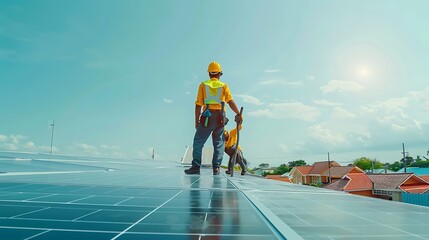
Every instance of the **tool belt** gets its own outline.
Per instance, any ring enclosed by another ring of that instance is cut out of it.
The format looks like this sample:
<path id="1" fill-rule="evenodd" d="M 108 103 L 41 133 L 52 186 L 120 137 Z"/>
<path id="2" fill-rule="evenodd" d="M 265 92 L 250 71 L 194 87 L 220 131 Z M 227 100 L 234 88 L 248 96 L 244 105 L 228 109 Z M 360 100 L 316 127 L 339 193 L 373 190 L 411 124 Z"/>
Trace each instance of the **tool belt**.
<path id="1" fill-rule="evenodd" d="M 211 126 L 210 125 L 211 121 L 217 121 L 218 125 L 223 127 L 224 126 L 228 123 L 229 119 L 227 118 L 225 113 L 220 110 L 210 110 L 210 116 L 208 116 L 200 115 L 200 119 L 199 120 L 201 125 L 205 127 Z"/>
<path id="2" fill-rule="evenodd" d="M 211 121 L 217 121 L 217 122 L 221 127 L 225 126 L 228 122 L 229 120 L 226 116 L 224 109 L 224 102 L 222 102 L 222 109 L 220 110 L 209 110 L 208 108 L 208 104 L 206 105 L 206 109 L 200 117 L 200 124 L 205 127 L 207 127 L 210 125 Z"/>

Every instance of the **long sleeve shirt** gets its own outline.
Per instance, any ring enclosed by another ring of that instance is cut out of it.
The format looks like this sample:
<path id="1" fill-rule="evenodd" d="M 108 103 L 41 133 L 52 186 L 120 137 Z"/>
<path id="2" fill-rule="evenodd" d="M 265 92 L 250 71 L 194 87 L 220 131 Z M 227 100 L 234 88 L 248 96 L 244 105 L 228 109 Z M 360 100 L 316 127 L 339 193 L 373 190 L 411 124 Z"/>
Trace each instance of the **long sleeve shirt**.
<path id="1" fill-rule="evenodd" d="M 230 147 L 234 147 L 237 141 L 237 130 L 235 127 L 234 129 L 230 130 L 229 134 L 229 138 L 228 139 L 225 143 L 225 149 L 232 148 Z M 240 146 L 238 146 L 237 149 L 240 150 Z"/>

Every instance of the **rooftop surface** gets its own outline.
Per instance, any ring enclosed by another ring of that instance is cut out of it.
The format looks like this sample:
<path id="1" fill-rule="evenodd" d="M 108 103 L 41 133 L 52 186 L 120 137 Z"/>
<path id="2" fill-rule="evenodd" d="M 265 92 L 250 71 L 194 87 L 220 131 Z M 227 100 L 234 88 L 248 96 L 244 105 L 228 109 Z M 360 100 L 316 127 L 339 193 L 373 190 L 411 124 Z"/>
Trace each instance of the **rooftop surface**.
<path id="1" fill-rule="evenodd" d="M 187 176 L 183 172 L 184 168 L 179 161 L 171 161 L 76 157 L 7 153 L 1 152 L 0 158 L 0 188 L 0 233 L 1 239 L 139 239 L 306 239 L 429 239 L 429 208 L 420 206 L 352 195 L 346 193 L 270 180 L 248 175 L 230 177 L 223 172 L 218 176 L 212 176 L 211 169 L 203 169 L 200 175 Z"/>

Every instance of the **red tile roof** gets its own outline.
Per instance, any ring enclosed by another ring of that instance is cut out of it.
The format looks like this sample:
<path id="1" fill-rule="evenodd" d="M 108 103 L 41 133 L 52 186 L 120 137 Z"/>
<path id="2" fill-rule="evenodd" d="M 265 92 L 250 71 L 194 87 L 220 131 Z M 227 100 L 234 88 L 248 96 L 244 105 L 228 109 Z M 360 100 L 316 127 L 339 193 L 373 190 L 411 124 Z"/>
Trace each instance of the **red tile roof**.
<path id="1" fill-rule="evenodd" d="M 350 192 L 354 191 L 371 190 L 372 188 L 372 183 L 371 181 L 365 173 L 351 173 L 346 175 L 341 179 L 337 181 L 326 186 L 325 188 L 334 190 Z"/>
<path id="2" fill-rule="evenodd" d="M 429 175 L 424 175 L 422 176 L 418 176 L 427 182 L 429 183 Z"/>
<path id="3" fill-rule="evenodd" d="M 312 166 L 296 166 L 298 167 L 294 167 L 303 175 L 308 175 L 312 169 L 314 167 Z"/>
<path id="4" fill-rule="evenodd" d="M 324 161 L 322 162 L 317 162 L 313 163 L 313 167 L 310 172 L 309 174 L 313 174 L 320 175 L 327 170 L 329 166 L 328 161 Z M 331 161 L 330 164 L 332 166 L 340 166 L 339 164 L 334 161 Z"/>
<path id="5" fill-rule="evenodd" d="M 429 183 L 415 175 L 411 173 L 389 174 L 372 174 L 368 175 L 364 173 L 349 173 L 339 180 L 325 187 L 325 188 L 334 190 L 350 192 L 355 191 L 367 190 L 376 189 L 391 189 L 389 190 L 399 189 L 406 192 L 413 193 L 423 193 L 429 191 Z"/>
<path id="6" fill-rule="evenodd" d="M 414 174 L 412 173 L 395 173 L 391 174 L 369 174 L 368 176 L 374 184 L 374 188 L 377 189 L 397 189 L 409 178 Z"/>
<path id="7" fill-rule="evenodd" d="M 332 166 L 329 171 L 328 168 L 323 174 L 322 172 L 322 176 L 328 176 L 329 174 L 334 178 L 341 178 L 345 175 L 349 173 L 353 170 L 356 169 L 357 172 L 359 172 L 363 173 L 364 172 L 360 169 L 354 166 Z"/>
<path id="8" fill-rule="evenodd" d="M 411 193 L 423 193 L 429 190 L 429 184 L 427 185 L 409 185 L 401 186 L 400 188 L 406 192 Z"/>
<path id="9" fill-rule="evenodd" d="M 274 180 L 288 182 L 290 183 L 290 179 L 287 177 L 280 175 L 269 175 L 271 174 L 267 175 L 266 174 L 265 178 Z"/>
<path id="10" fill-rule="evenodd" d="M 373 186 L 372 183 L 371 179 L 364 173 L 351 173 L 344 176 L 350 179 L 349 183 L 345 186 L 344 190 L 347 191 L 367 190 L 371 190 Z"/>
<path id="11" fill-rule="evenodd" d="M 338 191 L 343 191 L 344 187 L 347 185 L 350 180 L 351 179 L 341 179 L 339 180 L 338 180 L 330 184 L 325 186 L 324 188 Z"/>

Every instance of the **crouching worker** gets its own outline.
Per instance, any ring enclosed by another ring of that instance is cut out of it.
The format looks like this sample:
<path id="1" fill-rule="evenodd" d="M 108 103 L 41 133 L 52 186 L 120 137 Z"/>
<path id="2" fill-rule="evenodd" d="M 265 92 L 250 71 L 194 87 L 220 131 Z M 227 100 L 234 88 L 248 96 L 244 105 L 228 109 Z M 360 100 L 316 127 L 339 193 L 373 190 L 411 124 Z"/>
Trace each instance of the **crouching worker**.
<path id="1" fill-rule="evenodd" d="M 234 166 L 232 166 L 233 162 L 233 156 L 236 148 L 237 148 L 236 163 L 240 165 L 241 169 L 241 175 L 244 175 L 246 172 L 246 166 L 247 162 L 245 158 L 243 156 L 240 146 L 236 146 L 237 138 L 237 128 L 233 128 L 229 133 L 225 128 L 224 134 L 225 144 L 225 151 L 229 156 L 228 170 L 226 171 L 227 175 L 232 173 L 230 172 L 234 170 Z M 239 125 L 239 129 L 241 130 L 242 126 L 243 125 Z"/>

